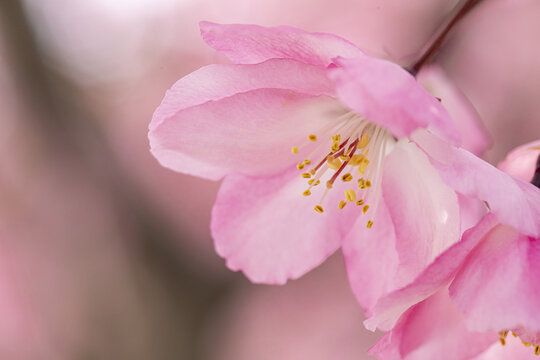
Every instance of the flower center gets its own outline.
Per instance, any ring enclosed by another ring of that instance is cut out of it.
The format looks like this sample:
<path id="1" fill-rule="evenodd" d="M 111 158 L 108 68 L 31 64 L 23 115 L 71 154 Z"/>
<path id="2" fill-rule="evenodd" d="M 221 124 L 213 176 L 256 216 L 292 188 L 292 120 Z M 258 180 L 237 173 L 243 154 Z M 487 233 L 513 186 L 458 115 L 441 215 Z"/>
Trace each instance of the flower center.
<path id="1" fill-rule="evenodd" d="M 503 347 L 504 346 L 506 345 L 506 339 L 509 332 L 515 337 L 518 338 L 518 335 L 511 331 L 505 330 L 507 331 L 500 331 L 499 334 L 499 341 Z M 535 355 L 540 355 L 540 345 L 523 341 L 524 340 L 521 340 L 522 344 L 526 347 L 533 347 L 533 351 Z"/>
<path id="2" fill-rule="evenodd" d="M 310 134 L 307 141 L 301 147 L 293 146 L 291 150 L 293 154 L 299 154 L 299 148 L 306 146 L 311 142 L 319 142 L 318 146 L 314 149 L 310 155 L 297 164 L 297 169 L 303 172 L 301 176 L 307 180 L 308 188 L 303 192 L 303 196 L 310 196 L 315 189 L 324 188 L 320 200 L 313 210 L 319 213 L 324 213 L 323 203 L 329 191 L 333 189 L 336 181 L 352 184 L 344 192 L 344 198 L 337 203 L 338 210 L 342 210 L 349 202 L 361 208 L 363 214 L 369 213 L 366 224 L 367 228 L 372 228 L 380 194 L 380 186 L 385 155 L 388 142 L 394 142 L 393 136 L 383 127 L 373 124 L 354 112 L 350 111 L 332 121 L 324 128 L 314 134 Z M 325 186 L 317 187 L 321 182 L 325 182 Z"/>

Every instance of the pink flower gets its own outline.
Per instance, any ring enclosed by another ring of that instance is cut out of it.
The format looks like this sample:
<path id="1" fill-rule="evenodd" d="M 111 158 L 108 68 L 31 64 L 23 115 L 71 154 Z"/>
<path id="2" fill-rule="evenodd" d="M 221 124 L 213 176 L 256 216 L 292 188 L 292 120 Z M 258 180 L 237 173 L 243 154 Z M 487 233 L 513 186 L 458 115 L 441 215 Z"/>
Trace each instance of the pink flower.
<path id="1" fill-rule="evenodd" d="M 408 139 L 412 133 L 427 129 L 455 145 L 459 137 L 448 114 L 439 101 L 422 88 L 409 73 L 393 63 L 367 56 L 353 44 L 334 35 L 308 32 L 289 27 L 267 28 L 250 25 L 221 25 L 201 23 L 204 41 L 231 59 L 235 64 L 206 66 L 181 79 L 170 89 L 154 114 L 149 131 L 151 151 L 161 164 L 174 170 L 214 180 L 225 177 L 213 210 L 211 227 L 217 251 L 232 270 L 242 270 L 253 282 L 282 283 L 302 275 L 319 264 L 337 249 L 343 247 L 352 284 L 358 299 L 365 308 L 370 308 L 380 296 L 411 281 L 439 254 L 459 239 L 461 229 L 458 199 L 454 191 L 446 185 L 422 149 Z"/>
<path id="2" fill-rule="evenodd" d="M 506 344 L 506 336 L 510 331 L 528 345 L 534 344 L 532 352 L 540 354 L 540 317 L 538 309 L 540 302 L 540 286 L 536 280 L 540 271 L 540 190 L 532 185 L 504 174 L 495 175 L 495 168 L 479 167 L 465 179 L 453 178 L 453 172 L 462 165 L 471 168 L 475 161 L 456 150 L 453 155 L 453 166 L 442 171 L 443 177 L 464 192 L 469 192 L 484 174 L 486 179 L 491 178 L 491 184 L 484 183 L 485 191 L 498 191 L 500 195 L 511 199 L 511 213 L 499 207 L 505 204 L 494 200 L 489 203 L 492 213 L 486 215 L 479 224 L 465 233 L 461 241 L 444 252 L 410 284 L 382 298 L 374 308 L 372 317 L 364 323 L 370 328 L 378 327 L 382 329 L 391 330 L 371 351 L 382 359 L 399 359 L 432 358 L 441 353 L 448 359 L 468 359 L 479 354 L 499 337 L 502 344 Z M 512 160 L 520 163 L 528 150 L 538 156 L 539 150 L 531 143 L 511 153 L 504 164 L 512 169 Z M 433 158 L 433 163 L 449 159 L 447 155 Z M 511 220 L 515 225 L 506 225 L 501 222 Z M 524 220 L 517 226 L 516 215 Z M 431 317 L 424 315 L 435 313 L 439 316 Z M 443 161 L 435 166 L 446 167 Z M 532 166 L 539 173 L 538 164 Z M 424 142 L 426 148 L 432 145 Z M 408 341 L 413 336 L 415 341 Z"/>

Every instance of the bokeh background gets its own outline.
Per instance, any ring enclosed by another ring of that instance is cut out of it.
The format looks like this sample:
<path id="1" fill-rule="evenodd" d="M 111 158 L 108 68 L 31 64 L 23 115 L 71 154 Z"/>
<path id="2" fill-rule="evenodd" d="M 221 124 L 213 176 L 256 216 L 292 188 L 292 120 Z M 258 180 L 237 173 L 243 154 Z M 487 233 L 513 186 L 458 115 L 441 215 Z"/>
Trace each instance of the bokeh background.
<path id="1" fill-rule="evenodd" d="M 341 254 L 336 254 L 319 268 L 299 280 L 277 287 L 250 284 L 241 274 L 230 272 L 214 251 L 209 231 L 210 212 L 219 184 L 162 169 L 148 151 L 147 126 L 166 89 L 179 78 L 204 65 L 223 60 L 200 40 L 197 23 L 201 20 L 268 25 L 294 25 L 308 30 L 332 32 L 346 37 L 372 55 L 387 58 L 407 67 L 417 59 L 464 2 L 455 0 L 287 0 L 11 0 L 0 1 L 0 359 L 167 359 L 224 360 L 369 359 L 365 353 L 379 335 L 362 330 L 363 316 L 348 287 Z M 433 60 L 479 112 L 493 145 L 483 156 L 495 165 L 511 148 L 540 137 L 540 3 L 536 0 L 483 0 L 458 24 Z"/>

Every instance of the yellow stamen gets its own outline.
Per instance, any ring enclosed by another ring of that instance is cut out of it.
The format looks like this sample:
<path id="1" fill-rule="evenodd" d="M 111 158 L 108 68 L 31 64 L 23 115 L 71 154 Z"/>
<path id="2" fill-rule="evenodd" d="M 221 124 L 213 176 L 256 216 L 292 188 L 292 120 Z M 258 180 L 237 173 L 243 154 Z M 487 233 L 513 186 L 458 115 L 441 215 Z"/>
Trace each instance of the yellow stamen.
<path id="1" fill-rule="evenodd" d="M 347 182 L 351 181 L 353 178 L 353 176 L 349 173 L 342 175 L 342 181 Z"/>
<path id="2" fill-rule="evenodd" d="M 357 147 L 361 149 L 365 148 L 369 143 L 369 135 L 365 133 L 363 133 L 358 143 Z"/>
<path id="3" fill-rule="evenodd" d="M 366 225 L 367 228 L 370 229 L 371 229 L 373 225 L 373 221 L 371 220 L 369 220 Z"/>
<path id="4" fill-rule="evenodd" d="M 371 183 L 370 180 L 366 180 L 365 184 L 367 188 L 371 187 Z"/>
<path id="5" fill-rule="evenodd" d="M 310 141 L 315 141 L 313 142 L 317 141 L 317 136 L 312 134 L 308 136 L 308 137 Z"/>
<path id="6" fill-rule="evenodd" d="M 367 158 L 363 158 L 361 163 L 358 166 L 358 171 L 360 175 L 362 175 L 364 174 L 367 167 L 369 163 L 369 160 Z"/>
<path id="7" fill-rule="evenodd" d="M 325 210 L 321 207 L 323 206 L 318 205 L 317 204 L 314 208 L 315 211 L 319 213 L 323 213 L 324 211 Z"/>
<path id="8" fill-rule="evenodd" d="M 328 189 L 334 188 L 333 187 L 333 183 L 331 181 L 327 181 L 326 186 Z"/>
<path id="9" fill-rule="evenodd" d="M 303 194 L 304 196 L 308 196 L 311 195 L 311 191 L 308 189 L 304 191 Z"/>
<path id="10" fill-rule="evenodd" d="M 360 206 L 364 204 L 364 200 L 362 199 L 358 199 L 360 200 L 356 201 L 356 205 Z"/>
<path id="11" fill-rule="evenodd" d="M 315 169 L 311 169 L 309 172 L 313 175 L 315 175 L 316 171 Z"/>
<path id="12" fill-rule="evenodd" d="M 334 142 L 332 145 L 331 149 L 334 153 L 338 151 L 340 147 L 339 142 Z"/>
<path id="13" fill-rule="evenodd" d="M 302 177 L 305 178 L 311 178 L 311 174 L 306 172 L 307 173 L 302 173 Z"/>
<path id="14" fill-rule="evenodd" d="M 291 149 L 291 153 L 294 154 L 298 154 L 299 152 L 298 148 L 297 146 L 293 146 Z"/>
<path id="15" fill-rule="evenodd" d="M 350 202 L 352 202 L 356 200 L 356 194 L 353 189 L 349 189 L 345 191 L 345 193 L 346 199 Z"/>
<path id="16" fill-rule="evenodd" d="M 358 181 L 358 185 L 360 189 L 365 189 L 366 187 L 366 183 L 365 179 L 361 178 Z"/>
<path id="17" fill-rule="evenodd" d="M 346 206 L 347 202 L 343 200 L 341 200 L 338 205 L 338 207 L 340 210 L 344 208 Z"/>
<path id="18" fill-rule="evenodd" d="M 517 335 L 513 332 L 511 332 L 512 336 L 514 337 L 518 337 L 518 335 Z"/>
<path id="19" fill-rule="evenodd" d="M 536 345 L 534 349 L 534 354 L 536 355 L 540 355 L 540 345 Z"/>
<path id="20" fill-rule="evenodd" d="M 340 159 L 344 161 L 349 161 L 350 159 L 351 158 L 347 155 L 342 155 L 341 154 Z"/>
<path id="21" fill-rule="evenodd" d="M 300 170 L 304 169 L 304 165 L 303 162 L 299 162 L 301 163 L 298 163 L 296 167 L 297 167 L 298 170 Z"/>
<path id="22" fill-rule="evenodd" d="M 502 346 L 505 346 L 506 345 L 506 341 L 505 338 L 501 337 L 500 339 L 499 337 L 499 340 Z"/>
<path id="23" fill-rule="evenodd" d="M 339 170 L 339 169 L 341 166 L 341 161 L 338 159 L 333 158 L 332 156 L 328 156 L 327 161 L 328 167 L 335 171 Z"/>
<path id="24" fill-rule="evenodd" d="M 354 154 L 356 155 L 353 155 L 349 162 L 349 165 L 353 166 L 357 166 L 361 164 L 363 159 L 363 155 L 358 154 Z"/>
<path id="25" fill-rule="evenodd" d="M 363 214 L 364 214 L 368 211 L 369 207 L 369 205 L 365 205 L 362 209 Z"/>
<path id="26" fill-rule="evenodd" d="M 308 159 L 304 159 L 303 163 L 305 164 L 303 165 L 310 165 L 311 163 L 312 162 Z"/>
<path id="27" fill-rule="evenodd" d="M 532 345 L 531 343 L 526 342 L 522 341 L 522 344 L 526 347 L 528 347 Z"/>
<path id="28" fill-rule="evenodd" d="M 339 134 L 335 134 L 337 135 L 332 135 L 332 141 L 335 142 L 339 142 L 341 139 L 341 135 Z"/>

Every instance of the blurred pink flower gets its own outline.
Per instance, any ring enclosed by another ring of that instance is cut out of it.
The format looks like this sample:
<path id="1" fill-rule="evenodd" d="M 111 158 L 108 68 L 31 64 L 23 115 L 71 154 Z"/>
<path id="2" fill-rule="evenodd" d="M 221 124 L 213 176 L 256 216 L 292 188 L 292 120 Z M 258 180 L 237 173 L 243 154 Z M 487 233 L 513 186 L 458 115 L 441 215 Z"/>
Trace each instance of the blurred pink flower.
<path id="1" fill-rule="evenodd" d="M 392 329 L 371 351 L 382 359 L 401 359 L 432 358 L 443 352 L 448 359 L 468 359 L 476 356 L 496 340 L 498 331 L 502 345 L 506 344 L 506 336 L 510 330 L 527 343 L 538 344 L 540 332 L 540 317 L 537 312 L 540 301 L 540 287 L 534 280 L 540 272 L 540 190 L 534 186 L 502 173 L 499 177 L 491 176 L 491 184 L 480 182 L 488 191 L 498 191 L 510 198 L 513 204 L 507 212 L 502 209 L 503 203 L 489 202 L 492 212 L 486 215 L 477 226 L 466 232 L 460 242 L 454 245 L 437 258 L 413 283 L 382 298 L 374 309 L 372 317 L 364 323 L 370 328 Z M 512 160 L 520 162 L 520 156 L 527 150 L 539 154 L 533 145 L 528 144 L 525 151 L 522 147 L 507 157 L 506 167 L 511 167 Z M 479 180 L 477 175 L 472 175 L 457 186 L 463 191 Z M 446 175 L 467 164 L 467 159 L 458 162 L 454 157 L 453 166 Z M 474 346 L 463 344 L 474 337 Z M 486 167 L 482 171 L 493 173 L 497 170 Z M 540 346 L 534 345 L 534 353 L 540 353 Z M 529 163 L 533 169 L 538 165 Z M 505 225 L 509 220 L 513 225 Z"/>
<path id="2" fill-rule="evenodd" d="M 537 162 L 540 154 L 540 139 L 523 145 L 510 152 L 503 161 L 498 164 L 498 168 L 507 173 L 526 181 L 531 181 L 534 175 L 539 171 Z"/>
<path id="3" fill-rule="evenodd" d="M 455 192 L 443 183 L 423 152 L 406 138 L 415 130 L 427 127 L 453 142 L 459 137 L 448 114 L 439 101 L 422 88 L 410 74 L 395 64 L 368 56 L 348 41 L 329 34 L 311 33 L 288 27 L 268 28 L 246 25 L 221 25 L 201 23 L 203 37 L 213 47 L 238 64 L 206 66 L 180 80 L 168 92 L 153 118 L 149 134 L 152 152 L 163 165 L 177 171 L 216 180 L 226 176 L 213 211 L 212 229 L 218 252 L 232 270 L 242 270 L 254 282 L 283 283 L 290 278 L 297 278 L 319 264 L 343 244 L 349 270 L 355 274 L 379 274 L 364 280 L 357 294 L 364 307 L 370 307 L 376 298 L 398 282 L 410 281 L 443 250 L 459 239 L 460 231 L 458 202 Z M 299 194 L 310 195 L 320 181 L 326 186 L 318 205 L 308 199 L 301 199 Z M 299 176 L 294 173 L 311 164 L 312 169 Z M 337 209 L 323 209 L 322 202 L 333 204 Z M 344 170 L 347 165 L 360 174 L 354 175 Z M 355 176 L 360 179 L 358 185 L 349 185 Z M 358 242 L 365 237 L 370 238 L 369 243 Z M 367 219 L 359 216 L 367 212 Z"/>

